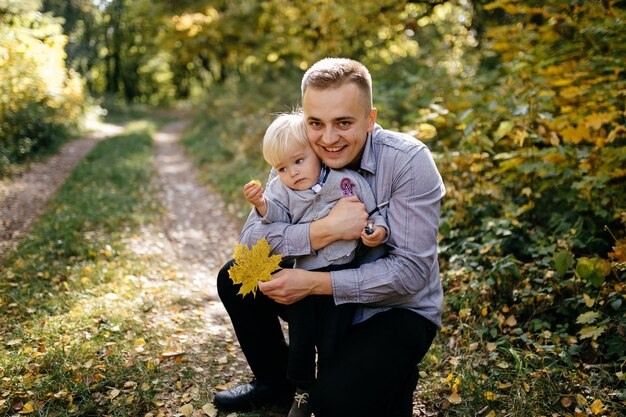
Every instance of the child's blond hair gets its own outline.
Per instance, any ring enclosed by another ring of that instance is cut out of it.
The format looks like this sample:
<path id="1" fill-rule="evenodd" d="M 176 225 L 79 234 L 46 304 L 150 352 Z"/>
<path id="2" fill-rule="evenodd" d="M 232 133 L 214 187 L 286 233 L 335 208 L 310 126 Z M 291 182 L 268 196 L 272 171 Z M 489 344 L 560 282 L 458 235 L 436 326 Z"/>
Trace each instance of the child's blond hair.
<path id="1" fill-rule="evenodd" d="M 273 167 L 285 160 L 287 156 L 295 150 L 303 146 L 310 146 L 307 135 L 306 126 L 303 113 L 300 111 L 295 111 L 291 113 L 282 113 L 277 116 L 266 130 L 263 140 L 263 155 L 265 160 Z"/>

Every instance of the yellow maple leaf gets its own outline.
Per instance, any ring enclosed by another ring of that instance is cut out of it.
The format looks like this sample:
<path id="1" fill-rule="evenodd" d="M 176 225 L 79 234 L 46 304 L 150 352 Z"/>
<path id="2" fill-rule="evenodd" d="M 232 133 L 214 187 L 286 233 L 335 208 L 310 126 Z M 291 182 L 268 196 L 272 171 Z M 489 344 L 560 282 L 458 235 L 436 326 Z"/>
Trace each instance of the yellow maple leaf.
<path id="1" fill-rule="evenodd" d="M 235 264 L 229 270 L 229 276 L 234 284 L 242 284 L 238 294 L 244 296 L 251 292 L 255 297 L 259 281 L 268 281 L 272 279 L 271 273 L 281 269 L 279 265 L 282 259 L 282 254 L 270 255 L 271 251 L 271 247 L 264 237 L 249 249 L 247 245 L 235 244 L 234 255 Z"/>

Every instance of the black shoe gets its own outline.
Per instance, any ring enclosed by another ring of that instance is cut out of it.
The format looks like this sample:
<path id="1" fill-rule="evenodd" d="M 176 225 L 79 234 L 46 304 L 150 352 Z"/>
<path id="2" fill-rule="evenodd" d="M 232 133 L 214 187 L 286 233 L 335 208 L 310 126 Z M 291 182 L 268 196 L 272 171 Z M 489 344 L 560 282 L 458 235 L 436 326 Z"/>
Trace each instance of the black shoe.
<path id="1" fill-rule="evenodd" d="M 305 390 L 297 389 L 293 401 L 292 406 L 289 413 L 287 417 L 311 417 L 312 413 L 311 406 L 309 402 L 309 392 Z"/>
<path id="2" fill-rule="evenodd" d="M 215 395 L 213 402 L 218 409 L 229 411 L 243 411 L 268 405 L 289 405 L 293 398 L 294 392 L 294 388 L 286 385 L 269 385 L 261 383 L 256 380 L 252 380 L 251 383 L 237 386 L 228 390 L 222 391 Z"/>

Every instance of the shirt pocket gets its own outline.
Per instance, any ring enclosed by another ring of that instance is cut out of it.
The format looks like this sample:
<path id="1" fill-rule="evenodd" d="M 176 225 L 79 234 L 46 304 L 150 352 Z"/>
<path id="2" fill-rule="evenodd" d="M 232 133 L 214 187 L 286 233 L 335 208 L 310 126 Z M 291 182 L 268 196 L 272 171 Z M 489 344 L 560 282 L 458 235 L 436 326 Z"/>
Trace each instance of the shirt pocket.
<path id="1" fill-rule="evenodd" d="M 356 240 L 351 241 L 339 241 L 329 245 L 322 249 L 322 256 L 330 263 L 344 263 L 338 261 L 344 260 L 347 262 L 352 260 L 358 243 Z"/>

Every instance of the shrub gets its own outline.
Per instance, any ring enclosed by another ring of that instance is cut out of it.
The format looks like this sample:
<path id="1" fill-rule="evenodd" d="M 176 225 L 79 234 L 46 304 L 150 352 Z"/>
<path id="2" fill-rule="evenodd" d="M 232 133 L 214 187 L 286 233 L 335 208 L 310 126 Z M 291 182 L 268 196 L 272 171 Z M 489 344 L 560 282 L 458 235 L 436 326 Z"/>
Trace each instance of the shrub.
<path id="1" fill-rule="evenodd" d="M 0 6 L 0 176 L 9 173 L 12 164 L 24 161 L 34 154 L 59 142 L 66 137 L 71 129 L 78 126 L 85 106 L 82 82 L 78 74 L 67 70 L 64 62 L 66 37 L 62 35 L 60 23 L 52 17 L 37 12 L 32 3 L 21 4 L 3 1 Z"/>

